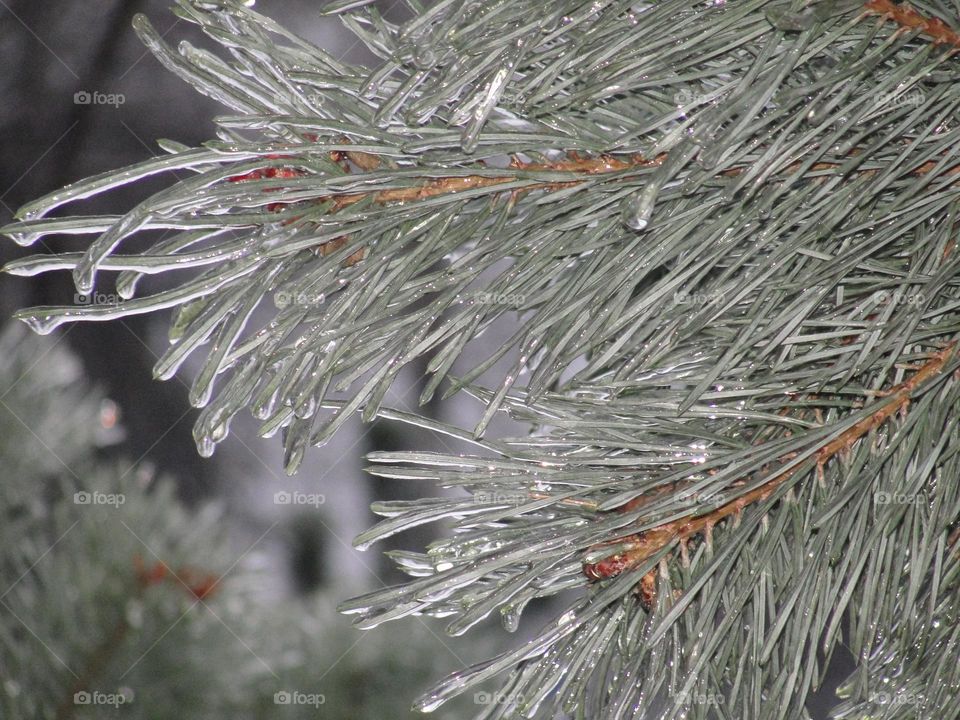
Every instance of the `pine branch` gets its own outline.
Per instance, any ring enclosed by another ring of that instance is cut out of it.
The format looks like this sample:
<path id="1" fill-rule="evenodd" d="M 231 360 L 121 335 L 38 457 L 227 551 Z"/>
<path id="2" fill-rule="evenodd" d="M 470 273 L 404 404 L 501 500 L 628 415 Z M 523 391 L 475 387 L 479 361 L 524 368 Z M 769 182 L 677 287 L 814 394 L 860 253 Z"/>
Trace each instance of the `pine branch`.
<path id="1" fill-rule="evenodd" d="M 185 44 L 176 51 L 141 17 L 136 30 L 164 65 L 236 113 L 217 119 L 217 139 L 193 150 L 165 140 L 167 156 L 76 184 L 26 206 L 6 233 L 25 246 L 53 232 L 95 236 L 85 251 L 17 260 L 7 269 L 23 275 L 70 269 L 81 293 L 118 271 L 116 303 L 29 309 L 18 315 L 41 333 L 71 322 L 176 308 L 170 347 L 155 372 L 167 379 L 194 353 L 204 357 L 189 398 L 204 409 L 194 433 L 204 455 L 226 436 L 235 413 L 249 407 L 267 436 L 282 432 L 288 472 L 355 414 L 412 424 L 469 444 L 476 452 L 375 454 L 372 473 L 398 480 L 425 479 L 451 491 L 441 497 L 374 505 L 383 520 L 356 540 L 360 547 L 427 522 L 448 521 L 454 532 L 421 552 L 392 553 L 412 581 L 344 603 L 362 629 L 414 614 L 448 618 L 448 632 L 459 636 L 494 615 L 515 631 L 527 606 L 543 598 L 572 594 L 566 613 L 511 651 L 452 677 L 419 700 L 424 710 L 504 673 L 502 701 L 482 713 L 620 718 L 640 707 L 666 718 L 708 719 L 715 709 L 726 718 L 798 718 L 841 640 L 859 663 L 838 713 L 903 720 L 919 707 L 876 702 L 876 678 L 893 676 L 897 692 L 921 690 L 926 710 L 956 705 L 953 661 L 960 569 L 952 541 L 960 514 L 960 437 L 953 339 L 960 335 L 960 258 L 954 250 L 960 214 L 957 39 L 949 4 L 799 3 L 757 0 L 708 6 L 674 0 L 642 7 L 626 0 L 509 3 L 441 1 L 396 27 L 363 1 L 333 6 L 381 62 L 374 69 L 345 65 L 240 4 L 180 1 L 176 11 L 229 49 L 223 58 Z M 404 365 L 426 357 L 430 376 L 420 400 L 465 391 L 479 401 L 481 414 L 469 431 L 386 407 L 386 396 Z M 172 169 L 192 174 L 120 216 L 47 217 L 63 205 Z M 156 229 L 175 232 L 143 254 L 120 252 L 131 236 Z M 136 296 L 141 277 L 191 269 L 154 295 Z M 492 441 L 485 431 L 502 414 L 530 432 Z M 484 347 L 484 333 L 507 321 L 514 332 L 502 346 Z M 907 381 L 901 363 L 922 363 Z"/>
<path id="2" fill-rule="evenodd" d="M 709 535 L 713 527 L 725 519 L 743 512 L 749 506 L 767 499 L 780 487 L 797 473 L 805 469 L 805 465 L 795 461 L 791 466 L 756 488 L 704 515 L 677 520 L 641 533 L 610 540 L 604 545 L 615 545 L 623 549 L 599 561 L 584 564 L 583 571 L 588 578 L 595 580 L 609 578 L 636 567 L 665 548 L 678 543 L 682 545 L 695 536 L 705 532 Z M 911 395 L 926 382 L 938 375 L 952 356 L 956 345 L 955 340 L 920 367 L 912 377 L 883 393 L 888 398 L 878 408 L 823 445 L 812 454 L 820 474 L 829 460 L 842 451 L 847 451 L 859 440 L 882 425 L 898 412 L 905 412 L 910 402 Z M 619 511 L 632 511 L 650 501 L 648 496 L 626 503 Z M 653 582 L 654 575 L 649 574 L 643 578 L 648 584 Z M 795 457 L 784 458 L 784 464 Z M 746 484 L 745 479 L 733 484 Z M 590 550 L 598 550 L 603 546 L 596 546 Z M 649 598 L 649 590 L 643 593 Z"/>

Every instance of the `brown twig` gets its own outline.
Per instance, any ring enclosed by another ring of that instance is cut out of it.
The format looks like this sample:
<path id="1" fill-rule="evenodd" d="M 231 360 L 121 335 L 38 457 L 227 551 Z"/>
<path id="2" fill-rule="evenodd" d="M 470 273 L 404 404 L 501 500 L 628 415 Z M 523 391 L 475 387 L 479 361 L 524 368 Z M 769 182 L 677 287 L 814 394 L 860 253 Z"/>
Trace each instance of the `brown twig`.
<path id="1" fill-rule="evenodd" d="M 952 548 L 960 542 L 960 527 L 956 527 L 951 533 L 948 538 L 947 543 L 950 548 Z"/>
<path id="2" fill-rule="evenodd" d="M 938 18 L 928 18 L 914 9 L 907 3 L 898 4 L 889 0 L 870 0 L 864 5 L 867 13 L 879 15 L 898 24 L 902 31 L 919 30 L 938 45 L 945 44 L 960 49 L 960 34 L 956 33 L 942 20 Z"/>
<path id="3" fill-rule="evenodd" d="M 214 574 L 206 572 L 187 566 L 180 567 L 175 573 L 164 562 L 158 561 L 149 566 L 145 565 L 142 556 L 136 554 L 133 559 L 136 582 L 130 598 L 137 599 L 142 598 L 147 588 L 170 581 L 182 584 L 185 590 L 198 601 L 206 599 L 218 589 L 220 578 Z M 88 690 L 95 679 L 100 676 L 118 650 L 131 627 L 125 615 L 121 614 L 110 633 L 104 638 L 91 655 L 85 671 L 73 683 L 66 696 L 57 708 L 55 716 L 56 720 L 67 720 L 74 715 L 76 694 Z"/>
<path id="4" fill-rule="evenodd" d="M 77 706 L 75 700 L 76 694 L 87 690 L 94 679 L 100 675 L 120 645 L 130 628 L 129 624 L 125 616 L 121 615 L 111 632 L 97 647 L 91 657 L 84 675 L 77 678 L 69 690 L 67 695 L 58 707 L 55 716 L 56 720 L 66 720 L 73 716 Z"/>
<path id="5" fill-rule="evenodd" d="M 517 178 L 510 176 L 489 176 L 469 175 L 469 176 L 434 179 L 415 187 L 377 191 L 373 195 L 373 201 L 379 204 L 407 202 L 479 188 L 492 187 L 513 182 Z M 605 155 L 593 158 L 582 158 L 575 156 L 570 160 L 552 163 L 523 163 L 514 159 L 511 168 L 529 171 L 544 171 L 567 172 L 583 176 L 593 176 L 660 165 L 667 155 L 662 154 L 651 160 L 636 154 L 628 161 Z M 517 190 L 524 192 L 545 189 L 557 190 L 575 185 L 583 181 L 580 177 L 566 181 L 535 183 Z M 369 196 L 368 191 L 336 196 L 334 212 L 363 200 Z"/>
<path id="6" fill-rule="evenodd" d="M 748 506 L 766 499 L 804 466 L 797 465 L 776 476 L 761 486 L 704 515 L 679 519 L 643 532 L 612 540 L 590 549 L 595 550 L 607 544 L 627 545 L 626 549 L 594 563 L 585 563 L 582 570 L 588 578 L 596 580 L 613 577 L 638 566 L 654 554 L 673 542 L 684 541 L 709 530 L 723 520 L 741 512 Z M 941 351 L 936 353 L 908 380 L 886 391 L 886 400 L 878 410 L 856 423 L 816 452 L 815 457 L 818 469 L 822 469 L 830 459 L 843 450 L 848 449 L 869 432 L 878 428 L 895 414 L 908 406 L 911 394 L 921 385 L 940 373 L 954 352 L 956 345 L 955 340 Z"/>

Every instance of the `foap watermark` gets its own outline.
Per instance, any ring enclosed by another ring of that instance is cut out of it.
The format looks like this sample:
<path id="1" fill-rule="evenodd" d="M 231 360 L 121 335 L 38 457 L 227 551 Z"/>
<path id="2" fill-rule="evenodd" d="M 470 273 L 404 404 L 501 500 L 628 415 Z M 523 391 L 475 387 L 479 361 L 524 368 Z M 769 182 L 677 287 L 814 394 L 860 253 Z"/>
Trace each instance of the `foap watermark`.
<path id="1" fill-rule="evenodd" d="M 872 693 L 869 697 L 870 701 L 878 705 L 899 705 L 921 707 L 925 705 L 925 698 L 921 695 L 917 693 L 903 692 L 898 693 L 884 692 Z"/>
<path id="2" fill-rule="evenodd" d="M 294 505 L 299 506 L 306 505 L 316 507 L 325 504 L 325 495 L 317 493 L 305 493 L 297 491 L 279 491 L 274 494 L 274 504 L 279 505 Z"/>
<path id="3" fill-rule="evenodd" d="M 890 291 L 885 290 L 876 292 L 870 297 L 875 304 L 892 305 L 921 305 L 926 302 L 926 298 L 924 294 L 920 292 L 910 292 Z"/>
<path id="4" fill-rule="evenodd" d="M 718 706 L 724 703 L 725 699 L 723 695 L 719 693 L 705 693 L 693 691 L 682 692 L 679 697 L 682 703 L 687 705 L 710 706 Z"/>
<path id="5" fill-rule="evenodd" d="M 79 491 L 74 494 L 74 504 L 79 505 L 104 505 L 118 507 L 125 503 L 125 495 L 118 493 L 105 493 L 98 491 L 89 492 L 87 491 Z"/>
<path id="6" fill-rule="evenodd" d="M 75 105 L 105 105 L 117 108 L 125 103 L 125 95 L 118 93 L 105 93 L 98 91 L 79 90 L 74 94 L 73 98 Z"/>
<path id="7" fill-rule="evenodd" d="M 111 293 L 92 292 L 85 294 L 74 293 L 74 305 L 118 305 L 124 302 L 124 299 L 117 294 Z"/>
<path id="8" fill-rule="evenodd" d="M 895 92 L 893 91 L 875 94 L 874 99 L 876 105 L 884 108 L 903 107 L 921 107 L 925 102 L 925 96 L 923 92 L 917 88 L 913 88 L 904 92 Z"/>
<path id="9" fill-rule="evenodd" d="M 716 491 L 712 492 L 706 491 L 683 490 L 674 497 L 678 503 L 685 506 L 708 506 L 716 508 L 726 504 L 727 498 L 723 492 Z"/>
<path id="10" fill-rule="evenodd" d="M 490 305 L 502 305 L 512 307 L 519 307 L 525 303 L 525 295 L 517 293 L 503 293 L 485 292 L 477 292 L 475 296 L 476 300 L 479 304 Z"/>
<path id="11" fill-rule="evenodd" d="M 324 104 L 325 98 L 322 94 L 316 93 L 275 93 L 274 100 L 276 104 L 281 106 L 290 105 L 297 105 L 304 102 L 313 107 L 318 107 Z"/>
<path id="12" fill-rule="evenodd" d="M 78 691 L 74 693 L 73 699 L 74 705 L 85 705 L 110 706 L 115 708 L 133 701 L 133 692 L 128 688 L 124 688 L 112 693 L 108 693 L 96 690 L 92 691 Z"/>
<path id="13" fill-rule="evenodd" d="M 298 292 L 291 292 L 281 291 L 274 294 L 274 304 L 279 309 L 284 309 L 288 307 L 313 307 L 321 305 L 325 302 L 325 295 L 322 293 Z"/>
<path id="14" fill-rule="evenodd" d="M 517 695 L 511 695 L 501 692 L 490 692 L 480 691 L 474 693 L 473 699 L 475 705 L 501 705 L 509 702 L 513 704 L 523 704 L 523 696 Z"/>
<path id="15" fill-rule="evenodd" d="M 915 504 L 924 502 L 924 498 L 914 493 L 902 493 L 883 491 L 878 491 L 874 493 L 874 500 L 877 505 L 890 505 Z"/>
<path id="16" fill-rule="evenodd" d="M 515 492 L 479 492 L 473 495 L 473 502 L 479 504 L 500 504 L 519 505 L 525 502 L 528 498 L 526 494 L 522 492 L 517 491 Z"/>
<path id="17" fill-rule="evenodd" d="M 709 101 L 710 97 L 708 94 L 695 92 L 692 88 L 684 87 L 675 92 L 673 98 L 676 105 L 682 107 L 693 105 L 700 105 Z"/>
<path id="18" fill-rule="evenodd" d="M 326 703 L 325 695 L 321 693 L 307 693 L 296 690 L 282 690 L 274 693 L 274 705 L 290 705 L 318 707 Z"/>
<path id="19" fill-rule="evenodd" d="M 720 292 L 710 292 L 698 291 L 694 292 L 676 291 L 673 295 L 674 304 L 679 305 L 704 306 L 723 303 L 724 299 L 724 294 Z"/>

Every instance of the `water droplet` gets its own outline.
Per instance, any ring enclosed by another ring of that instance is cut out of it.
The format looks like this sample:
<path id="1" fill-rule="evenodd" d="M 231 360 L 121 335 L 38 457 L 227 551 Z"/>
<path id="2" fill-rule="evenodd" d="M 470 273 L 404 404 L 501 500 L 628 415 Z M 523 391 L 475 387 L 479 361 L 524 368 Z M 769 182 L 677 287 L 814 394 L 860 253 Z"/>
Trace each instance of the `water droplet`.
<path id="1" fill-rule="evenodd" d="M 46 335 L 50 333 L 69 319 L 62 315 L 48 314 L 39 313 L 19 316 L 19 319 L 25 323 L 31 330 L 40 335 Z"/>
<path id="2" fill-rule="evenodd" d="M 464 153 L 471 154 L 475 152 L 479 142 L 479 138 L 477 134 L 464 132 L 462 137 L 461 146 Z"/>
<path id="3" fill-rule="evenodd" d="M 621 205 L 621 220 L 624 225 L 632 230 L 639 231 L 646 229 L 652 214 L 654 202 L 648 196 L 647 191 L 641 191 L 630 196 L 624 199 Z"/>
<path id="4" fill-rule="evenodd" d="M 439 693 L 432 693 L 419 699 L 414 704 L 413 709 L 420 712 L 427 713 L 432 712 L 445 702 L 446 698 Z"/>
<path id="5" fill-rule="evenodd" d="M 73 271 L 74 282 L 78 293 L 85 295 L 90 294 L 94 286 L 97 265 L 86 256 L 79 261 Z"/>
<path id="6" fill-rule="evenodd" d="M 209 436 L 203 436 L 196 440 L 197 442 L 198 453 L 201 457 L 208 458 L 212 456 L 215 448 L 215 444 Z"/>
<path id="7" fill-rule="evenodd" d="M 521 608 L 515 605 L 508 605 L 501 608 L 501 623 L 504 629 L 512 633 L 517 631 L 519 627 Z"/>
<path id="8" fill-rule="evenodd" d="M 276 398 L 276 393 L 267 398 L 261 402 L 253 406 L 251 413 L 254 418 L 258 420 L 266 420 L 272 413 Z"/>
<path id="9" fill-rule="evenodd" d="M 317 407 L 317 399 L 315 395 L 311 395 L 299 403 L 295 409 L 295 416 L 301 419 L 309 419 L 315 414 Z"/>
<path id="10" fill-rule="evenodd" d="M 437 66 L 438 58 L 438 54 L 430 45 L 417 47 L 412 54 L 412 60 L 414 65 L 421 70 L 430 70 Z"/>
<path id="11" fill-rule="evenodd" d="M 20 246 L 30 246 L 43 236 L 41 233 L 18 232 L 13 232 L 5 233 L 8 237 Z"/>

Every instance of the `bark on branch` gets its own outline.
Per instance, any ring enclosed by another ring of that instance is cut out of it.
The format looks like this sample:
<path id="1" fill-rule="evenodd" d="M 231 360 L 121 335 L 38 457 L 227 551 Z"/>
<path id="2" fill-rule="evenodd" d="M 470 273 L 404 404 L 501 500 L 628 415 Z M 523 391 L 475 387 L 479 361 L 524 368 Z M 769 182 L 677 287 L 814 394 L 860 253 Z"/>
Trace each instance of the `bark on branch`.
<path id="1" fill-rule="evenodd" d="M 626 549 L 594 563 L 585 563 L 582 570 L 588 578 L 596 580 L 613 577 L 638 566 L 666 546 L 678 541 L 682 543 L 701 533 L 708 532 L 718 523 L 767 498 L 805 466 L 801 464 L 785 470 L 761 486 L 701 516 L 681 518 L 643 532 L 620 537 L 610 542 Z M 940 374 L 954 353 L 957 344 L 955 340 L 941 351 L 936 353 L 907 380 L 883 393 L 884 401 L 878 409 L 820 448 L 815 455 L 818 470 L 822 468 L 829 460 L 840 452 L 851 447 L 869 432 L 878 428 L 899 411 L 905 411 L 909 404 L 912 393 L 922 385 Z M 633 509 L 629 503 L 622 508 Z M 590 549 L 602 549 L 603 544 Z"/>

